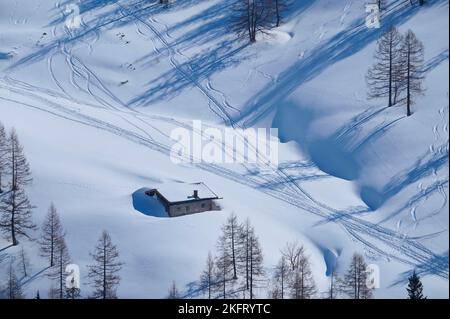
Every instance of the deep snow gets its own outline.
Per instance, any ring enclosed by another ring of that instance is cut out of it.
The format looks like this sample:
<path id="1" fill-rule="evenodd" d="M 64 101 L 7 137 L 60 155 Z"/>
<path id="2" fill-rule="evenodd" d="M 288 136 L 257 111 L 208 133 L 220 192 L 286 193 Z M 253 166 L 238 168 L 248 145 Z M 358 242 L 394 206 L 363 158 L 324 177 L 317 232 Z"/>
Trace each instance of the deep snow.
<path id="1" fill-rule="evenodd" d="M 381 273 L 381 288 L 375 292 L 376 297 L 404 298 L 406 277 L 415 267 L 420 271 L 428 297 L 448 297 L 448 1 L 437 0 L 420 9 L 401 5 L 409 1 L 389 1 L 393 9 L 383 17 L 383 28 L 394 22 L 403 33 L 410 27 L 425 44 L 426 92 L 414 105 L 412 118 L 404 118 L 404 107 L 385 108 L 383 100 L 367 100 L 364 75 L 371 63 L 377 37 L 383 30 L 365 29 L 364 1 L 301 0 L 294 6 L 281 27 L 262 37 L 253 46 L 238 40 L 228 27 L 230 2 L 226 0 L 180 1 L 167 10 L 149 1 L 83 1 L 80 5 L 82 28 L 69 31 L 65 26 L 67 5 L 78 1 L 37 0 L 0 1 L 0 120 L 7 128 L 16 127 L 32 168 L 34 181 L 28 191 L 33 205 L 35 222 L 40 225 L 51 201 L 56 204 L 67 232 L 67 240 L 72 259 L 81 266 L 83 296 L 89 293 L 85 266 L 90 263 L 89 253 L 103 229 L 110 231 L 125 263 L 118 293 L 120 297 L 163 298 L 174 279 L 189 296 L 189 284 L 198 279 L 209 250 L 213 251 L 220 227 L 231 211 L 242 221 L 249 216 L 261 240 L 267 269 L 275 265 L 281 248 L 289 241 L 297 240 L 306 247 L 319 289 L 325 292 L 331 267 L 336 263 L 342 273 L 354 251 L 363 252 L 370 262 L 379 265 Z M 168 156 L 173 141 L 169 138 L 172 128 L 192 126 L 191 119 L 200 119 L 214 127 L 277 127 L 280 135 L 280 166 L 275 172 L 251 165 L 172 164 Z M 146 215 L 135 209 L 143 189 L 166 183 L 199 181 L 203 181 L 222 197 L 223 210 L 171 219 L 162 213 Z M 34 277 L 23 280 L 27 296 L 32 297 L 38 288 L 44 296 L 50 284 L 45 275 L 45 261 L 38 256 L 37 244 L 23 240 L 23 244 L 32 260 Z M 0 251 L 1 276 L 5 274 L 9 257 L 19 252 L 18 246 Z M 9 245 L 0 239 L 0 248 Z"/>

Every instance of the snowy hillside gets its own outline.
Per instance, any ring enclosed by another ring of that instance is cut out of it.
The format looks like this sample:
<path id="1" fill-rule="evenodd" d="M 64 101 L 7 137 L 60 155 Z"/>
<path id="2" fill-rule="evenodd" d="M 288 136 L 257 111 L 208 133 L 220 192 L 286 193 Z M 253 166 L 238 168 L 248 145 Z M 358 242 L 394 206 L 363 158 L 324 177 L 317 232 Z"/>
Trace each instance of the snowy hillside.
<path id="1" fill-rule="evenodd" d="M 57 208 L 67 233 L 66 240 L 73 262 L 81 266 L 81 294 L 87 297 L 91 290 L 87 276 L 92 251 L 103 229 L 109 231 L 124 263 L 117 295 L 123 298 L 164 298 L 173 280 L 186 297 L 200 297 L 188 289 L 199 279 L 209 251 L 215 252 L 221 226 L 233 211 L 242 222 L 249 217 L 261 242 L 265 267 L 269 275 L 287 242 L 297 241 L 305 247 L 319 292 L 327 291 L 333 266 L 343 275 L 355 251 L 380 268 L 380 288 L 374 291 L 375 298 L 404 298 L 407 278 L 415 268 L 421 276 L 428 298 L 449 298 L 448 129 L 448 28 L 448 0 L 428 0 L 426 6 L 409 6 L 409 0 L 389 0 L 379 29 L 366 28 L 365 0 L 316 0 L 294 1 L 280 25 L 250 44 L 231 31 L 233 0 L 177 0 L 168 7 L 146 0 L 0 0 L 0 121 L 8 130 L 15 127 L 31 167 L 33 182 L 27 189 L 33 208 L 33 221 L 40 226 L 52 201 Z M 276 170 L 254 164 L 173 163 L 169 157 L 172 145 L 171 132 L 178 127 L 192 129 L 192 120 L 202 120 L 204 126 L 215 128 L 277 128 L 279 133 L 279 164 Z M 377 38 L 393 24 L 402 32 L 412 29 L 425 46 L 425 91 L 413 106 L 413 115 L 407 118 L 404 106 L 387 107 L 385 99 L 367 99 L 366 73 L 373 61 Z M 142 207 L 143 191 L 176 182 L 205 182 L 221 199 L 222 210 L 172 218 Z M 11 247 L 8 241 L 0 238 L 0 287 L 5 283 L 10 258 L 24 247 L 30 258 L 31 275 L 22 279 L 24 293 L 31 299 L 39 289 L 44 297 L 51 285 L 37 242 L 21 238 L 20 245 Z M 67 28 L 67 22 L 79 11 L 79 28 Z M 267 298 L 266 288 L 260 288 L 256 295 Z"/>

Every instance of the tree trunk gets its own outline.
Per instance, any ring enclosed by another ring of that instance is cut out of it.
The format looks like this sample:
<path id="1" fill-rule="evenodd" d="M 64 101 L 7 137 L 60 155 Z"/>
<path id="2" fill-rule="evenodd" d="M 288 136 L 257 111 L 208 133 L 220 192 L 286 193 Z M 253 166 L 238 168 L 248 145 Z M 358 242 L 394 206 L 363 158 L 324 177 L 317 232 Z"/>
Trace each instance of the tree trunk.
<path id="1" fill-rule="evenodd" d="M 231 233 L 232 249 L 232 253 L 233 271 L 233 279 L 237 279 L 236 261 L 235 254 L 235 233 L 234 226 L 232 223 L 231 228 Z"/>
<path id="2" fill-rule="evenodd" d="M 106 281 L 106 244 L 104 241 L 103 252 L 103 299 L 106 299 L 106 290 L 107 286 Z"/>
<path id="3" fill-rule="evenodd" d="M 55 238 L 54 229 L 54 216 L 52 216 L 51 219 L 51 239 L 50 256 L 50 266 L 53 267 L 54 265 L 54 242 Z"/>
<path id="4" fill-rule="evenodd" d="M 392 105 L 392 82 L 393 64 L 393 55 L 392 57 L 393 51 L 392 53 L 393 45 L 393 38 L 391 33 L 390 37 L 389 48 L 389 94 L 388 92 L 389 96 L 388 106 L 391 107 Z"/>
<path id="5" fill-rule="evenodd" d="M 279 0 L 276 0 L 276 16 L 277 20 L 276 21 L 276 27 L 279 27 L 281 20 L 280 22 L 281 18 L 280 20 L 279 4 Z"/>
<path id="6" fill-rule="evenodd" d="M 61 247 L 60 256 L 59 274 L 60 292 L 60 299 L 63 299 L 63 252 Z"/>
<path id="7" fill-rule="evenodd" d="M 11 214 L 11 233 L 12 243 L 15 247 L 18 243 L 18 242 L 16 238 L 15 229 L 15 213 L 16 209 L 15 204 L 15 192 L 16 192 L 13 188 L 11 196 L 14 198 L 12 205 Z"/>
<path id="8" fill-rule="evenodd" d="M 410 59 L 411 49 L 410 44 L 408 44 L 407 61 L 407 116 L 410 116 L 411 114 L 411 107 L 410 109 L 411 102 L 410 89 L 411 81 L 410 76 L 411 78 L 410 71 Z"/>
<path id="9" fill-rule="evenodd" d="M 252 237 L 250 244 L 250 299 L 253 299 L 253 250 L 253 239 Z"/>

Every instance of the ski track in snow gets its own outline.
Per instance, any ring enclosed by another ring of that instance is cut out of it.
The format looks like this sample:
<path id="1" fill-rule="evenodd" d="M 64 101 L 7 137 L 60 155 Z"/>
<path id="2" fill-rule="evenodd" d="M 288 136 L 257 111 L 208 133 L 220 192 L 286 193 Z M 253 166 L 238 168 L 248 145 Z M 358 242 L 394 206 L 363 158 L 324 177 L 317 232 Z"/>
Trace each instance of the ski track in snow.
<path id="1" fill-rule="evenodd" d="M 414 266 L 418 263 L 423 265 L 437 257 L 434 253 L 413 239 L 405 237 L 390 229 L 366 221 L 354 216 L 368 210 L 364 207 L 357 207 L 351 208 L 346 211 L 338 211 L 316 200 L 303 189 L 298 184 L 291 176 L 280 169 L 275 172 L 276 177 L 282 182 L 287 182 L 287 189 L 281 189 L 263 187 L 264 183 L 273 182 L 274 176 L 262 176 L 250 177 L 213 164 L 200 163 L 195 166 L 202 169 L 259 190 L 273 197 L 291 204 L 306 211 L 338 224 L 344 229 L 355 239 L 359 241 L 381 256 L 392 259 Z M 159 119 L 179 125 L 188 125 L 169 118 L 149 116 L 130 109 L 103 84 L 97 75 L 72 53 L 73 48 L 66 49 L 63 43 L 60 53 L 66 55 L 66 61 L 71 71 L 71 82 L 74 87 L 87 93 L 104 107 L 110 109 L 114 114 L 130 124 L 144 135 L 125 129 L 108 122 L 82 113 L 78 110 L 74 110 L 60 102 L 63 98 L 83 105 L 80 101 L 75 100 L 66 92 L 62 85 L 57 85 L 62 92 L 62 96 L 49 90 L 44 90 L 7 77 L 0 81 L 0 87 L 43 103 L 44 106 L 39 106 L 1 97 L 1 99 L 14 102 L 83 124 L 104 130 L 168 155 L 170 154 L 170 147 L 153 139 L 147 131 L 132 121 L 136 120 L 140 123 L 156 129 L 142 118 Z M 225 108 L 233 108 L 227 103 L 225 94 L 213 88 L 210 82 L 204 87 L 179 65 L 175 57 L 181 53 L 172 48 L 158 30 L 149 23 L 139 18 L 133 13 L 128 12 L 121 4 L 117 3 L 127 14 L 133 16 L 142 23 L 160 40 L 168 54 L 172 66 L 204 93 L 208 100 L 222 115 L 220 115 L 227 125 L 232 125 L 231 119 Z M 359 127 L 384 109 L 380 109 L 363 116 L 354 123 L 342 130 L 337 136 L 341 138 Z M 430 272 L 448 279 L 448 261 L 444 262 L 431 264 Z M 397 119 L 378 128 L 359 145 L 363 144 L 400 119 Z M 48 58 L 48 69 L 55 83 L 59 83 L 53 71 L 52 65 L 53 55 Z M 86 80 L 87 90 L 81 88 L 76 81 L 77 77 Z M 91 85 L 111 101 L 107 102 L 91 89 Z M 214 97 L 213 93 L 221 95 L 223 100 L 222 104 Z M 380 244 L 390 248 L 392 252 L 387 251 L 379 246 Z M 448 122 L 443 130 L 448 132 Z M 137 29 L 140 34 L 145 35 L 141 30 Z M 155 50 L 159 51 L 155 43 Z"/>
<path id="2" fill-rule="evenodd" d="M 397 232 L 361 219 L 354 215 L 368 210 L 364 207 L 356 207 L 343 211 L 339 211 L 319 202 L 298 186 L 296 182 L 291 180 L 291 176 L 285 176 L 296 189 L 283 190 L 261 187 L 261 180 L 269 181 L 262 177 L 252 178 L 214 164 L 201 163 L 194 165 L 201 169 L 259 190 L 273 197 L 286 202 L 303 210 L 321 217 L 326 220 L 334 222 L 342 227 L 352 237 L 365 245 L 380 256 L 402 262 L 412 266 L 427 264 L 431 260 L 435 260 L 438 256 L 430 250 L 416 241 L 401 235 Z M 44 106 L 28 105 L 19 101 L 9 100 L 17 103 L 43 111 L 50 112 L 54 115 L 110 132 L 119 136 L 148 147 L 153 150 L 169 155 L 170 147 L 143 136 L 137 133 L 117 126 L 113 124 L 81 113 L 73 110 L 59 102 L 50 100 L 38 91 L 31 92 L 29 85 L 26 90 L 9 85 L 2 79 L 0 86 L 2 88 L 41 101 Z M 431 272 L 441 277 L 448 278 L 448 262 L 433 263 Z M 387 246 L 393 251 L 386 251 Z M 45 109 L 50 106 L 53 110 Z M 386 247 L 380 248 L 380 244 Z M 7 100 L 5 97 L 0 99 Z"/>
<path id="3" fill-rule="evenodd" d="M 209 105 L 213 105 L 217 108 L 217 112 L 213 112 L 219 116 L 227 126 L 235 126 L 235 124 L 233 123 L 231 115 L 226 111 L 226 107 L 215 98 L 212 93 L 199 82 L 190 75 L 192 68 L 193 67 L 189 67 L 191 70 L 185 70 L 179 63 L 175 57 L 177 51 L 171 46 L 160 32 L 151 24 L 138 16 L 133 12 L 128 11 L 128 9 L 118 2 L 115 4 L 125 13 L 133 17 L 140 22 L 145 26 L 157 37 L 169 54 L 169 59 L 171 64 L 173 68 L 189 81 L 203 93 L 209 101 Z"/>

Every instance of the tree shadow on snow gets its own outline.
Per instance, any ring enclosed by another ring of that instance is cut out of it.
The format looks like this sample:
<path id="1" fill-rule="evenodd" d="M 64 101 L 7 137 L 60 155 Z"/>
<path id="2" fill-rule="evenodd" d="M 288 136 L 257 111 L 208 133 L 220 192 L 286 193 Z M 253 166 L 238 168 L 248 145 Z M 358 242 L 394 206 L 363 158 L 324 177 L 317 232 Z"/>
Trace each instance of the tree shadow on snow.
<path id="1" fill-rule="evenodd" d="M 357 19 L 346 29 L 336 34 L 330 39 L 309 53 L 309 54 L 292 65 L 286 70 L 279 75 L 277 85 L 269 84 L 248 100 L 247 105 L 243 107 L 241 114 L 233 119 L 235 123 L 241 123 L 242 126 L 249 127 L 268 114 L 300 86 L 304 83 L 314 78 L 328 67 L 360 51 L 373 42 L 392 25 L 398 25 L 413 17 L 418 11 L 424 9 L 418 6 L 410 6 L 407 0 L 404 5 L 388 13 L 383 19 L 382 27 L 378 29 L 370 29 L 365 26 L 365 18 Z M 428 5 L 438 5 L 447 2 L 444 0 L 430 1 Z"/>
<path id="2" fill-rule="evenodd" d="M 397 276 L 397 279 L 392 282 L 387 288 L 390 288 L 401 285 L 402 287 L 407 282 L 409 277 L 412 275 L 414 270 L 415 270 L 417 274 L 421 276 L 432 275 L 441 275 L 448 279 L 448 265 L 449 253 L 448 251 L 440 255 L 435 255 L 429 259 L 422 263 L 415 265 L 413 269 L 403 272 Z"/>

